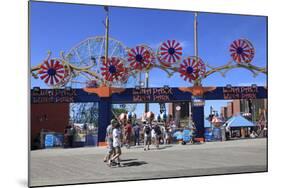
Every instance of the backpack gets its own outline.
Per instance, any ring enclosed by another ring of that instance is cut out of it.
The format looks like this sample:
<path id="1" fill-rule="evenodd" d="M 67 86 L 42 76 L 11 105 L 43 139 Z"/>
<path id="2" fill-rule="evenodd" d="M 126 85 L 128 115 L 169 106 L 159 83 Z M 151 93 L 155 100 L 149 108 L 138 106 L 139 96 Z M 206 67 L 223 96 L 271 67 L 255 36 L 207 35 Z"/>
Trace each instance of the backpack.
<path id="1" fill-rule="evenodd" d="M 150 134 L 150 127 L 149 126 L 145 126 L 144 132 L 147 134 Z"/>
<path id="2" fill-rule="evenodd" d="M 159 125 L 155 126 L 154 130 L 157 135 L 161 135 L 161 131 L 159 126 L 157 126 Z"/>

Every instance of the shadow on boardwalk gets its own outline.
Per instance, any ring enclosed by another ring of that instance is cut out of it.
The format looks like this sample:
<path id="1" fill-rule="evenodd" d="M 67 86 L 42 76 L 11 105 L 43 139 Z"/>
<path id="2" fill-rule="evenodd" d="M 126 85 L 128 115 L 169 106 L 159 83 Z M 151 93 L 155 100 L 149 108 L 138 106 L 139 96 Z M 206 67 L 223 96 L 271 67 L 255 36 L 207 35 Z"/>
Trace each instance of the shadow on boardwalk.
<path id="1" fill-rule="evenodd" d="M 139 166 L 143 165 L 148 164 L 147 162 L 143 161 L 137 161 L 137 159 L 133 158 L 131 159 L 121 159 L 120 161 L 122 165 L 122 167 L 128 167 Z M 117 167 L 115 163 L 114 163 L 112 167 Z"/>
<path id="2" fill-rule="evenodd" d="M 125 167 L 142 166 L 141 165 L 149 164 L 147 162 L 143 161 L 131 161 L 133 162 L 122 163 L 122 166 Z"/>

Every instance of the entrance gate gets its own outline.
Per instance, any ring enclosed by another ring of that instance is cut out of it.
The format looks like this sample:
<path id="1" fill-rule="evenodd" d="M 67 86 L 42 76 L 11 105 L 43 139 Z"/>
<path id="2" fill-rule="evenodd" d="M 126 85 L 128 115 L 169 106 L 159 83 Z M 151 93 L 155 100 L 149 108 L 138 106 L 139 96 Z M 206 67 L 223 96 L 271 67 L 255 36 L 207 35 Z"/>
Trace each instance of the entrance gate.
<path id="1" fill-rule="evenodd" d="M 31 94 L 31 101 L 33 104 L 46 103 L 64 103 L 97 102 L 99 103 L 98 126 L 98 142 L 100 146 L 105 140 L 106 129 L 112 117 L 112 112 L 111 110 L 112 104 L 133 103 L 168 103 L 198 100 L 198 98 L 194 99 L 193 95 L 196 88 L 197 90 L 201 88 L 189 87 L 191 88 L 128 88 L 119 93 L 114 93 L 110 96 L 106 97 L 101 97 L 97 94 L 87 92 L 82 89 L 45 89 L 33 88 Z M 219 100 L 242 99 L 262 99 L 267 98 L 267 89 L 264 87 L 251 86 L 247 87 L 211 87 L 205 88 L 205 93 L 200 98 L 200 100 Z M 192 110 L 192 118 L 196 128 L 196 137 L 199 139 L 204 139 L 204 106 L 193 105 Z"/>
<path id="2" fill-rule="evenodd" d="M 41 63 L 35 66 L 31 67 L 31 74 L 35 79 L 39 78 L 53 89 L 47 90 L 33 89 L 31 99 L 32 103 L 64 102 L 64 103 L 77 102 L 99 102 L 99 131 L 98 140 L 100 143 L 104 141 L 106 128 L 112 116 L 111 111 L 111 105 L 117 103 L 161 103 L 170 102 L 193 101 L 192 114 L 192 118 L 197 129 L 196 134 L 196 138 L 204 138 L 204 100 L 243 99 L 256 99 L 267 98 L 267 89 L 264 87 L 253 86 L 245 87 L 202 87 L 202 80 L 215 73 L 219 73 L 224 77 L 229 70 L 236 68 L 242 68 L 250 71 L 255 77 L 260 73 L 267 75 L 267 67 L 259 67 L 252 64 L 255 54 L 255 49 L 253 44 L 249 40 L 242 38 L 234 40 L 229 46 L 230 60 L 223 65 L 214 67 L 203 61 L 198 54 L 198 26 L 197 21 L 198 13 L 194 13 L 194 54 L 183 58 L 183 48 L 181 42 L 171 39 L 162 42 L 156 51 L 146 45 L 140 45 L 130 48 L 125 47 L 121 42 L 109 37 L 109 8 L 105 7 L 106 14 L 105 25 L 105 36 L 99 36 L 87 38 L 71 49 L 66 55 L 62 52 L 58 58 L 50 58 L 52 53 L 49 53 L 46 59 Z M 183 80 L 191 83 L 192 87 L 172 88 L 149 88 L 149 78 L 148 74 L 151 69 L 160 69 L 167 73 L 168 78 L 178 73 Z M 143 83 L 139 78 L 139 83 L 129 86 L 133 79 L 142 73 L 146 73 L 146 77 Z M 82 84 L 82 89 L 72 89 L 68 87 L 73 83 Z"/>

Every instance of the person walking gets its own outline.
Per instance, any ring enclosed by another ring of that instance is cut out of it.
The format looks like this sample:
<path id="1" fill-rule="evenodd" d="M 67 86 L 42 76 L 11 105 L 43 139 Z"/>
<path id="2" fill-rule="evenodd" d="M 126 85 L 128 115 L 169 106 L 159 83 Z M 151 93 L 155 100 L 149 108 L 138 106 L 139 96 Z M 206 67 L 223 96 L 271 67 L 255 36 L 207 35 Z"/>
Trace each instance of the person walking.
<path id="1" fill-rule="evenodd" d="M 159 145 L 161 134 L 162 134 L 160 126 L 156 123 L 153 128 L 155 134 L 155 138 L 154 143 L 157 149 L 159 149 Z"/>
<path id="2" fill-rule="evenodd" d="M 160 144 L 165 144 L 166 142 L 166 129 L 164 124 L 163 124 L 161 125 L 160 126 L 161 133 L 160 140 Z"/>
<path id="3" fill-rule="evenodd" d="M 165 126 L 163 135 L 164 141 L 165 146 L 167 144 L 169 144 L 169 130 L 167 126 L 166 128 Z"/>
<path id="4" fill-rule="evenodd" d="M 134 132 L 134 145 L 137 146 L 135 145 L 140 145 L 140 127 L 138 123 L 137 122 L 133 128 Z"/>
<path id="5" fill-rule="evenodd" d="M 104 158 L 104 162 L 108 162 L 108 161 L 115 153 L 114 154 L 113 143 L 113 126 L 117 124 L 118 124 L 117 120 L 113 119 L 111 120 L 111 124 L 109 124 L 106 130 L 106 137 L 108 152 Z"/>
<path id="6" fill-rule="evenodd" d="M 113 140 L 113 146 L 115 154 L 112 158 L 108 160 L 108 165 L 111 167 L 113 163 L 114 160 L 116 160 L 116 163 L 118 167 L 121 167 L 120 161 L 120 157 L 122 153 L 121 150 L 121 131 L 120 124 L 118 123 L 114 125 L 113 126 L 113 134 L 112 132 Z"/>
<path id="7" fill-rule="evenodd" d="M 167 144 L 171 144 L 172 142 L 172 131 L 170 123 L 168 123 L 166 127 L 166 142 Z"/>
<path id="8" fill-rule="evenodd" d="M 127 116 L 129 116 L 125 113 L 121 113 L 119 116 L 118 120 L 119 119 L 120 126 L 121 136 L 120 140 L 121 138 L 121 146 L 122 148 L 124 144 L 125 145 L 126 140 L 125 139 L 125 132 L 124 134 L 125 130 L 125 127 L 127 123 L 127 119 L 128 121 Z"/>
<path id="9" fill-rule="evenodd" d="M 153 125 L 150 125 L 151 129 L 151 144 L 155 145 L 156 143 L 156 137 L 155 128 L 155 124 L 151 124 Z"/>
<path id="10" fill-rule="evenodd" d="M 131 139 L 132 129 L 131 121 L 130 118 L 127 122 L 127 123 L 124 128 L 125 143 L 126 148 L 129 149 L 130 147 L 130 143 Z"/>
<path id="11" fill-rule="evenodd" d="M 149 150 L 150 150 L 149 145 L 150 147 L 151 141 L 151 126 L 149 124 L 145 124 L 143 129 L 144 139 L 144 151 Z"/>

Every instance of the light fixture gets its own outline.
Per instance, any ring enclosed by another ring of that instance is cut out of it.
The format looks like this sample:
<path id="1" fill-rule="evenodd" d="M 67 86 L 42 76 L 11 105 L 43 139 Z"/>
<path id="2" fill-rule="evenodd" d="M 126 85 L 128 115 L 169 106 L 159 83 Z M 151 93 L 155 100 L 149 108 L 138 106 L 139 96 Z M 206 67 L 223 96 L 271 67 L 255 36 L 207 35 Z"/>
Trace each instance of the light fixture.
<path id="1" fill-rule="evenodd" d="M 257 84 L 252 84 L 251 87 L 253 88 L 257 88 Z"/>
<path id="2" fill-rule="evenodd" d="M 169 89 L 169 85 L 164 85 L 163 88 L 164 86 L 164 90 L 168 91 Z"/>
<path id="3" fill-rule="evenodd" d="M 40 94 L 41 89 L 39 88 L 41 87 L 33 87 L 33 89 L 32 93 L 35 94 Z"/>
<path id="4" fill-rule="evenodd" d="M 69 86 L 68 86 L 64 88 L 66 89 L 65 90 L 68 92 L 69 92 L 73 89 Z"/>

